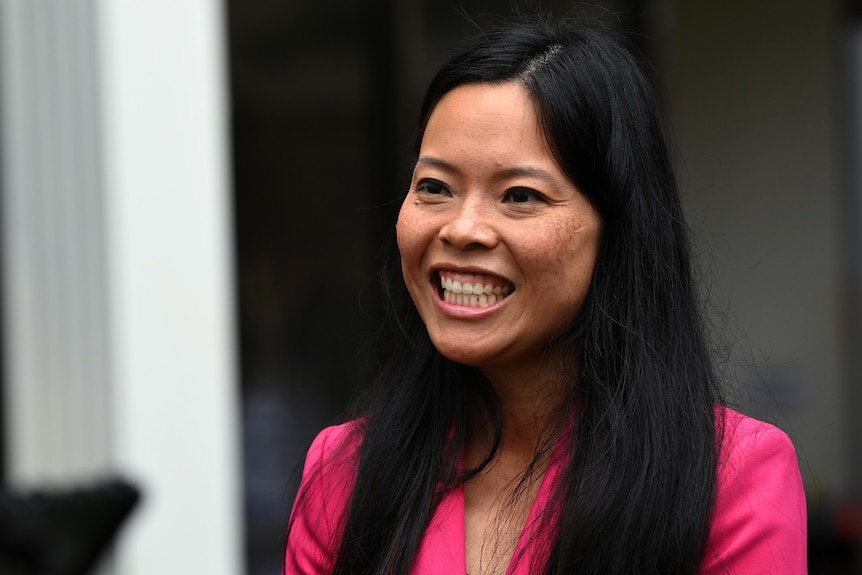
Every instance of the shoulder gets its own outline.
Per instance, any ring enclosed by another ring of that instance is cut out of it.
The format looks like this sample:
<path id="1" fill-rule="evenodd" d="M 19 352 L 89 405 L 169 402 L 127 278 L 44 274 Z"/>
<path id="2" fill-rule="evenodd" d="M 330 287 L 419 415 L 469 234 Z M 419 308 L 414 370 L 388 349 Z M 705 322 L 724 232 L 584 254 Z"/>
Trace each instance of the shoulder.
<path id="1" fill-rule="evenodd" d="M 358 451 L 362 441 L 363 426 L 360 421 L 355 420 L 338 425 L 325 428 L 316 436 L 308 450 L 304 466 L 302 484 L 300 488 L 300 496 L 303 490 L 308 490 L 315 486 L 326 487 L 328 495 L 340 490 L 327 489 L 336 485 L 352 484 L 355 476 L 358 459 Z"/>
<path id="2" fill-rule="evenodd" d="M 772 491 L 784 489 L 801 490 L 801 478 L 795 449 L 790 439 L 783 431 L 771 424 L 744 415 L 728 408 L 720 408 L 717 413 L 717 431 L 720 442 L 718 465 L 718 494 L 719 498 L 737 490 L 752 490 L 760 494 L 766 495 Z"/>
<path id="3" fill-rule="evenodd" d="M 795 449 L 787 435 L 775 426 L 746 416 L 727 408 L 717 408 L 717 436 L 720 441 L 716 498 L 703 573 L 734 573 L 779 572 L 789 574 L 806 573 L 807 514 L 804 492 Z"/>
<path id="4" fill-rule="evenodd" d="M 307 453 L 303 474 L 319 467 L 330 461 L 334 456 L 347 455 L 345 451 L 353 455 L 361 442 L 361 426 L 359 422 L 354 420 L 338 425 L 325 428 L 314 439 Z"/>
<path id="5" fill-rule="evenodd" d="M 357 450 L 361 442 L 361 424 L 355 421 L 327 428 L 318 434 L 309 448 L 304 467 L 300 488 L 290 516 L 284 568 L 284 574 L 296 575 L 328 572 L 332 570 L 340 541 L 343 520 L 355 479 Z"/>

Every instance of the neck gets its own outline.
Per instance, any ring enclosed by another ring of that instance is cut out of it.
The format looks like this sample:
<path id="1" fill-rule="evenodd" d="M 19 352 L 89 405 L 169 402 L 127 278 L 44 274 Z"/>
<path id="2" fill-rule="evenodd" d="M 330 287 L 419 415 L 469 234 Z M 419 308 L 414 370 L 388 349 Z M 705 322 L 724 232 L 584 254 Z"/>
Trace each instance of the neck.
<path id="1" fill-rule="evenodd" d="M 497 396 L 501 406 L 503 436 L 496 458 L 527 465 L 557 437 L 565 417 L 562 408 L 570 384 L 568 378 L 553 363 L 554 369 L 547 365 L 516 368 L 509 366 L 500 370 L 483 369 L 482 373 L 486 377 Z M 473 445 L 475 454 L 486 453 L 490 445 Z"/>

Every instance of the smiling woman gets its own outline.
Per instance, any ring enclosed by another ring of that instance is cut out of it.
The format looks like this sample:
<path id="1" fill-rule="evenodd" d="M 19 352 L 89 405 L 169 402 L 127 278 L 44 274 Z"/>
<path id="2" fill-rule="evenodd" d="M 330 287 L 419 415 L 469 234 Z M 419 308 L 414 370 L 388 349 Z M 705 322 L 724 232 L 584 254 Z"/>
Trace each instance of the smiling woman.
<path id="1" fill-rule="evenodd" d="M 556 364 L 544 360 L 546 344 L 577 316 L 586 297 L 598 251 L 601 229 L 601 217 L 558 166 L 545 140 L 532 101 L 520 83 L 495 85 L 482 83 L 460 86 L 444 96 L 432 113 L 425 129 L 411 187 L 400 212 L 397 233 L 405 283 L 437 350 L 451 360 L 477 367 L 497 386 L 546 385 L 551 382 L 562 385 Z M 481 301 L 475 286 L 495 299 Z M 444 289 L 448 282 L 460 284 L 460 290 Z"/>
<path id="2" fill-rule="evenodd" d="M 485 34 L 441 69 L 429 87 L 422 109 L 416 165 L 396 226 L 401 276 L 385 283 L 393 288 L 388 362 L 348 422 L 322 431 L 308 453 L 301 490 L 291 517 L 285 560 L 285 574 L 634 574 L 805 573 L 806 506 L 793 446 L 780 430 L 720 406 L 692 268 L 689 241 L 652 90 L 634 59 L 613 35 L 584 24 L 530 17 Z"/>

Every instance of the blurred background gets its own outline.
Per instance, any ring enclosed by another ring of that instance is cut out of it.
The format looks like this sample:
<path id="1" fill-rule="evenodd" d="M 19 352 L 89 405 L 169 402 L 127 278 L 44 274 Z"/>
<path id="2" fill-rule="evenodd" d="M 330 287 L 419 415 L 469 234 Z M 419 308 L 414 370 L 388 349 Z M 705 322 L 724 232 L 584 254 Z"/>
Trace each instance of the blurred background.
<path id="1" fill-rule="evenodd" d="M 477 30 L 512 12 L 509 1 L 338 0 L 329 2 L 286 0 L 148 0 L 0 0 L 0 363 L 0 480 L 9 493 L 83 485 L 121 475 L 140 487 L 144 499 L 99 571 L 106 574 L 192 573 L 261 575 L 279 572 L 284 530 L 306 448 L 319 429 L 336 420 L 366 377 L 361 375 L 380 301 L 375 277 L 394 225 L 398 197 L 407 189 L 418 104 L 435 69 Z M 811 574 L 859 574 L 862 539 L 862 162 L 862 2 L 834 0 L 687 2 L 680 0 L 621 0 L 587 4 L 548 0 L 526 4 L 555 14 L 594 14 L 627 32 L 650 65 L 663 103 L 685 205 L 710 301 L 731 403 L 785 428 L 797 446 L 809 501 Z"/>

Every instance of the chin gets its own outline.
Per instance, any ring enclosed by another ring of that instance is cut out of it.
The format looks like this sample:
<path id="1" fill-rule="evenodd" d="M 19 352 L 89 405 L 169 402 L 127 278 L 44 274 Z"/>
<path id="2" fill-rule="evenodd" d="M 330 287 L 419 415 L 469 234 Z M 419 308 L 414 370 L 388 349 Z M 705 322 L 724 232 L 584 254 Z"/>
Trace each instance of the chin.
<path id="1" fill-rule="evenodd" d="M 435 347 L 439 353 L 451 361 L 473 367 L 481 367 L 490 363 L 489 358 L 485 357 L 483 354 L 471 353 L 462 349 L 452 349 L 446 346 L 441 346 L 434 343 Z"/>

